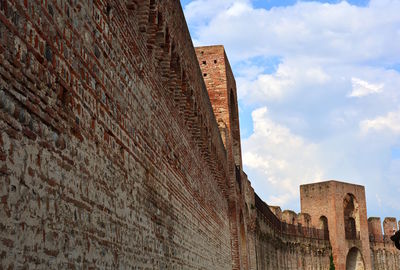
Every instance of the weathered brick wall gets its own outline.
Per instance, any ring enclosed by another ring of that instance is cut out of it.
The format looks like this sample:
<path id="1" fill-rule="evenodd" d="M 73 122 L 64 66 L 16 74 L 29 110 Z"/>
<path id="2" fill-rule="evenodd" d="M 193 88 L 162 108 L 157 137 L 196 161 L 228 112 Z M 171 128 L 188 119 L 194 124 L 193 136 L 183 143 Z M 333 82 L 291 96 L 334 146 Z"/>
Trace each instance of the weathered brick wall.
<path id="1" fill-rule="evenodd" d="M 395 218 L 385 218 L 383 223 L 384 233 L 382 235 L 382 224 L 380 218 L 376 217 L 370 217 L 368 220 L 370 239 L 371 254 L 372 269 L 377 270 L 393 270 L 400 269 L 400 252 L 394 245 L 393 241 L 390 240 L 390 236 L 391 236 L 395 233 L 393 232 L 398 230 L 397 224 Z"/>
<path id="2" fill-rule="evenodd" d="M 254 197 L 248 191 L 252 189 L 246 175 L 242 170 L 238 107 L 237 100 L 236 82 L 223 46 L 196 47 L 196 53 L 200 66 L 211 103 L 227 154 L 227 164 L 229 175 L 234 176 L 228 178 L 229 213 L 231 233 L 233 241 L 232 248 L 234 263 L 233 268 L 240 267 L 244 269 L 251 268 L 252 255 L 254 257 L 254 241 L 252 241 L 251 232 L 248 227 L 251 218 L 248 209 L 248 203 L 254 201 Z"/>
<path id="3" fill-rule="evenodd" d="M 318 231 L 309 227 L 303 227 L 293 226 L 294 231 L 282 228 L 281 224 L 275 224 L 279 220 L 274 221 L 271 217 L 272 212 L 268 212 L 268 205 L 259 202 L 256 206 L 257 215 L 256 232 L 256 247 L 257 269 L 329 269 L 330 263 L 331 248 L 329 240 L 322 235 L 318 234 L 307 234 L 313 231 Z"/>
<path id="4" fill-rule="evenodd" d="M 229 175 L 227 158 L 179 2 L 175 1 L 86 1 L 49 0 L 37 1 L 12 1 L 0 0 L 0 198 L 0 252 L 2 268 L 70 268 L 191 269 L 230 269 L 233 264 L 231 225 L 228 206 L 228 182 L 235 177 Z"/>
<path id="5" fill-rule="evenodd" d="M 235 164 L 242 168 L 239 119 L 236 83 L 231 67 L 223 46 L 219 45 L 215 46 L 196 47 L 196 52 L 205 83 L 207 87 L 208 92 L 215 115 L 227 150 L 232 150 L 232 153 Z"/>
<path id="6" fill-rule="evenodd" d="M 384 243 L 386 244 L 380 243 L 371 243 L 371 255 L 372 269 L 375 270 L 395 270 L 400 269 L 400 255 L 398 251 L 395 247 L 391 247 L 392 244 L 388 242 Z"/>
<path id="7" fill-rule="evenodd" d="M 312 226 L 319 227 L 324 217 L 327 220 L 329 233 L 329 237 L 332 248 L 333 256 L 335 264 L 337 270 L 346 270 L 346 260 L 353 257 L 349 257 L 350 251 L 356 249 L 361 253 L 365 269 L 371 269 L 369 237 L 368 231 L 367 214 L 365 194 L 365 189 L 363 186 L 335 181 L 328 181 L 324 182 L 309 184 L 300 186 L 301 211 L 310 214 Z M 345 218 L 346 206 L 351 201 L 355 226 L 353 231 L 354 235 L 349 236 L 346 232 L 346 222 Z M 350 261 L 356 261 L 351 259 Z"/>
<path id="8" fill-rule="evenodd" d="M 201 47 L 194 50 L 179 2 L 171 0 L 122 1 L 112 0 L 73 1 L 65 0 L 0 0 L 0 265 L 0 269 L 55 269 L 59 268 L 92 269 L 323 269 L 329 268 L 330 243 L 311 226 L 311 215 L 274 209 L 283 223 L 270 210 L 267 205 L 261 204 L 242 168 L 236 83 L 226 55 L 222 46 Z M 385 241 L 370 246 L 372 261 L 382 261 L 385 268 L 393 262 Z M 317 199 L 313 204 L 322 207 Z"/>

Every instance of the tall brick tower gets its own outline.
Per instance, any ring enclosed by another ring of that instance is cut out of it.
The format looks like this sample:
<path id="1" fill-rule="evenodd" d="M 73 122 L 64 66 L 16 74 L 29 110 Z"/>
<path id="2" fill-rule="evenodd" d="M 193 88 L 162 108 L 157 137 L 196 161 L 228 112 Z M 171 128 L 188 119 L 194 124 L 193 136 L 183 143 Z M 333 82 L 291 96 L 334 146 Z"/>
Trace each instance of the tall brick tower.
<path id="1" fill-rule="evenodd" d="M 230 173 L 231 177 L 228 182 L 229 192 L 229 213 L 232 239 L 233 261 L 234 262 L 233 269 L 249 269 L 250 262 L 249 259 L 250 250 L 249 249 L 247 226 L 246 225 L 249 218 L 246 214 L 244 188 L 241 178 L 242 166 L 239 120 L 237 99 L 236 82 L 223 46 L 218 45 L 214 46 L 199 47 L 195 48 L 196 53 L 213 110 L 225 148 L 227 155 Z"/>
<path id="2" fill-rule="evenodd" d="M 242 168 L 239 121 L 237 98 L 236 83 L 228 60 L 223 46 L 219 45 L 214 46 L 196 47 L 195 49 L 203 75 L 213 110 L 220 129 L 222 138 L 225 146 L 228 152 L 232 148 L 234 161 L 236 165 Z"/>
<path id="3" fill-rule="evenodd" d="M 370 248 L 368 229 L 367 215 L 365 193 L 365 188 L 360 185 L 351 184 L 335 181 L 324 182 L 304 185 L 300 186 L 301 207 L 301 211 L 310 214 L 313 226 L 324 228 L 329 230 L 329 237 L 332 247 L 334 262 L 337 270 L 356 270 L 371 269 Z"/>

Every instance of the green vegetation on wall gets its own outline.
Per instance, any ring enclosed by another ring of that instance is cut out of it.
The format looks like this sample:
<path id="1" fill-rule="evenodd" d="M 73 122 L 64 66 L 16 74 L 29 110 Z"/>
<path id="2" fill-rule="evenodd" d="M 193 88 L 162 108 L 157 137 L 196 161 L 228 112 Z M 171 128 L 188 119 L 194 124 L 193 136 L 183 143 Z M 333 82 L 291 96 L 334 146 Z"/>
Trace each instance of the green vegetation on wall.
<path id="1" fill-rule="evenodd" d="M 330 268 L 328 269 L 333 270 L 335 270 L 335 266 L 333 261 L 333 257 L 331 253 L 330 258 Z"/>

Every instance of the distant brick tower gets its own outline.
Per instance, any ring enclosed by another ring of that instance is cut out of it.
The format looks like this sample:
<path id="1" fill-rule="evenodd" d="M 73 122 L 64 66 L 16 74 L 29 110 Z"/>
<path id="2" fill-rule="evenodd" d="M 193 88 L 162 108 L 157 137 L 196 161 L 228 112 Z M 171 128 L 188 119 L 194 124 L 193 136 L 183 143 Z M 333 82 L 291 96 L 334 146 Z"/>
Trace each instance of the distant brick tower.
<path id="1" fill-rule="evenodd" d="M 366 207 L 365 190 L 363 186 L 335 181 L 324 182 L 304 185 L 300 186 L 301 207 L 301 211 L 310 214 L 313 226 L 324 228 L 329 230 L 329 237 L 332 247 L 333 256 L 336 270 L 356 270 L 371 269 L 370 248 Z"/>

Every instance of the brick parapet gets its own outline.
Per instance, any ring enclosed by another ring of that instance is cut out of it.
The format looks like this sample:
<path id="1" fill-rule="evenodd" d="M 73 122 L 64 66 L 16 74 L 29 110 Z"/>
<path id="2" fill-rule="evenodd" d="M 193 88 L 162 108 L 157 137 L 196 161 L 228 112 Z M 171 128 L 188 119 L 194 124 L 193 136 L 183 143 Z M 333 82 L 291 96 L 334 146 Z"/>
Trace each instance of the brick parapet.
<path id="1" fill-rule="evenodd" d="M 278 219 L 265 203 L 256 195 L 257 222 L 256 227 L 256 239 L 257 269 L 307 269 L 311 267 L 321 269 L 329 269 L 329 257 L 332 251 L 329 240 L 324 235 L 317 232 L 321 231 L 313 228 L 303 227 L 285 223 Z"/>
<path id="2" fill-rule="evenodd" d="M 380 217 L 369 217 L 368 220 L 369 229 L 370 241 L 372 243 L 383 243 L 395 246 L 394 245 L 390 238 L 398 229 L 397 224 L 397 219 L 393 217 L 386 217 L 382 223 Z M 384 228 L 384 232 L 382 234 L 382 227 Z"/>
<path id="3" fill-rule="evenodd" d="M 309 217 L 309 215 L 305 213 L 297 214 L 293 211 L 289 210 L 285 210 L 282 214 L 282 219 L 278 218 L 271 210 L 269 206 L 259 198 L 257 194 L 255 194 L 256 206 L 257 214 L 257 218 L 261 220 L 271 228 L 277 235 L 286 236 L 315 239 L 320 240 L 329 241 L 329 235 L 328 231 L 311 226 L 310 222 L 302 224 L 298 222 L 297 216 Z M 278 209 L 278 207 L 274 207 L 271 209 Z M 295 218 L 295 222 L 293 222 L 293 218 Z"/>
<path id="4" fill-rule="evenodd" d="M 398 230 L 397 225 L 397 221 L 395 217 L 386 217 L 383 222 L 383 227 L 384 235 L 391 236 Z"/>

